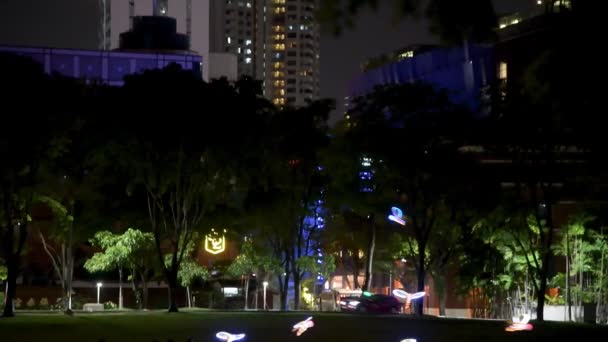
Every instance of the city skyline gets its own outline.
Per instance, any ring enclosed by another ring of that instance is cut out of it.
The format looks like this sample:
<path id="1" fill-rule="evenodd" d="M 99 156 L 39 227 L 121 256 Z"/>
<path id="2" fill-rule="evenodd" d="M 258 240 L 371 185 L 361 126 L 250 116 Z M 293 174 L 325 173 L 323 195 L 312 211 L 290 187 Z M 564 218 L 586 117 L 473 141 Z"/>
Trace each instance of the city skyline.
<path id="1" fill-rule="evenodd" d="M 436 37 L 429 33 L 427 23 L 421 19 L 404 19 L 395 14 L 393 6 L 383 1 L 376 10 L 365 10 L 356 18 L 354 28 L 345 30 L 339 37 L 322 30 L 320 38 L 320 97 L 336 99 L 337 107 L 330 121 L 334 122 L 343 116 L 343 99 L 347 95 L 349 82 L 359 74 L 361 63 L 368 58 L 413 44 L 437 43 Z M 42 46 L 61 48 L 94 49 L 99 47 L 99 30 L 101 19 L 101 8 L 98 1 L 57 0 L 52 3 L 35 0 L 8 0 L 0 3 L 0 44 Z M 537 1 L 527 0 L 494 0 L 496 10 L 498 14 L 508 13 L 535 5 Z M 212 44 L 209 48 L 215 52 Z"/>

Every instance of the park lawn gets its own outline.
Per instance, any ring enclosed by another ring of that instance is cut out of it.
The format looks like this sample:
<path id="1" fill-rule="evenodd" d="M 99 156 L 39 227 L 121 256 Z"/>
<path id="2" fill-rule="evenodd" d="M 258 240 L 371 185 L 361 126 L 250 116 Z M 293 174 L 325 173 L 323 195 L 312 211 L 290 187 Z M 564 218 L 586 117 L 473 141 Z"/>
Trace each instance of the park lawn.
<path id="1" fill-rule="evenodd" d="M 0 320 L 0 342 L 56 341 L 103 341 L 107 342 L 118 341 L 141 342 L 166 341 L 217 341 L 214 336 L 216 332 L 246 333 L 248 342 L 269 341 L 371 342 L 376 341 L 398 342 L 406 338 L 416 338 L 418 342 L 447 341 L 566 341 L 571 340 L 584 341 L 608 341 L 608 327 L 577 324 L 549 323 L 536 324 L 533 332 L 505 333 L 505 322 L 434 318 L 430 317 L 418 318 L 399 316 L 382 316 L 316 313 L 229 312 L 197 311 L 174 313 L 156 312 L 143 312 L 88 314 L 83 313 L 70 317 L 59 314 L 21 314 L 14 318 Z M 314 315 L 315 327 L 297 338 L 291 331 L 291 325 Z"/>

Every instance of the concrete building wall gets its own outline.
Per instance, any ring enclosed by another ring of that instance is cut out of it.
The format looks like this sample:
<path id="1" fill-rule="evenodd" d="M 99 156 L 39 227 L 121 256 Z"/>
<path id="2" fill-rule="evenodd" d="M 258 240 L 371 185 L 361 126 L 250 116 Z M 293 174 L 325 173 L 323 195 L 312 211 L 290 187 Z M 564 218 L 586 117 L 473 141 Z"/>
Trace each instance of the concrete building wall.
<path id="1" fill-rule="evenodd" d="M 226 77 L 230 81 L 235 81 L 239 78 L 237 64 L 237 56 L 231 53 L 227 53 L 211 52 L 209 55 L 209 63 L 210 67 L 209 72 L 210 72 L 209 76 L 210 80 L 214 79 L 218 79 L 222 77 Z"/>
<path id="2" fill-rule="evenodd" d="M 210 46 L 209 42 L 210 38 L 210 0 L 196 0 L 192 2 L 191 12 L 192 20 L 192 32 L 190 38 L 191 50 L 202 56 L 203 56 L 203 80 L 209 80 L 209 56 Z M 178 20 L 185 20 L 180 18 Z"/>

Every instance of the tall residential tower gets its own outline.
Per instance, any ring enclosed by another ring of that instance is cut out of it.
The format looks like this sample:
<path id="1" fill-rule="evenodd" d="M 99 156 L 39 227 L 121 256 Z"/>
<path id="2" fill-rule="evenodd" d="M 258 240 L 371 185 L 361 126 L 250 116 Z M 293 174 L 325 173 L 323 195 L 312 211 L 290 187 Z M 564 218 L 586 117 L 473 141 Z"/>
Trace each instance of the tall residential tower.
<path id="1" fill-rule="evenodd" d="M 320 28 L 314 19 L 314 13 L 318 7 L 319 0 L 217 0 L 212 3 L 213 23 L 211 49 L 215 52 L 229 52 L 238 56 L 238 70 L 240 75 L 247 75 L 264 81 L 264 95 L 278 105 L 303 106 L 307 100 L 317 99 L 319 95 Z"/>

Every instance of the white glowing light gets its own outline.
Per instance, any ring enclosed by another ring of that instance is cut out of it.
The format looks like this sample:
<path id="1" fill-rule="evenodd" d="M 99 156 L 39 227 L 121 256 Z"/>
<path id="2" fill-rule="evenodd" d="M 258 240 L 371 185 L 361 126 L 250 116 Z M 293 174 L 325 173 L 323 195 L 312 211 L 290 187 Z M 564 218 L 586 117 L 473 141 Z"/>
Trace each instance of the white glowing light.
<path id="1" fill-rule="evenodd" d="M 310 317 L 305 320 L 300 322 L 299 322 L 293 326 L 293 330 L 292 331 L 296 333 L 296 337 L 301 335 L 307 330 L 310 328 L 314 327 L 314 324 L 313 317 Z"/>
<path id="2" fill-rule="evenodd" d="M 530 315 L 528 314 L 523 314 L 519 316 L 517 316 L 512 318 L 512 324 L 505 328 L 505 331 L 510 332 L 520 331 L 529 330 L 527 331 L 533 330 L 533 325 L 528 323 L 530 319 Z"/>
<path id="3" fill-rule="evenodd" d="M 412 338 L 408 338 L 408 339 L 401 340 L 401 342 L 417 342 L 417 340 Z"/>
<path id="4" fill-rule="evenodd" d="M 221 331 L 223 332 L 219 332 L 216 334 L 216 338 L 222 341 L 230 342 L 237 341 L 241 340 L 241 339 L 245 338 L 246 334 L 233 334 L 226 332 Z"/>
<path id="5" fill-rule="evenodd" d="M 394 289 L 396 290 L 393 290 L 393 295 L 402 303 L 410 302 L 412 300 L 420 299 L 426 295 L 426 292 L 423 291 L 411 294 L 406 292 L 406 291 L 398 289 Z"/>
<path id="6" fill-rule="evenodd" d="M 353 300 L 348 302 L 348 306 L 352 308 L 356 308 L 360 303 L 359 301 Z"/>

